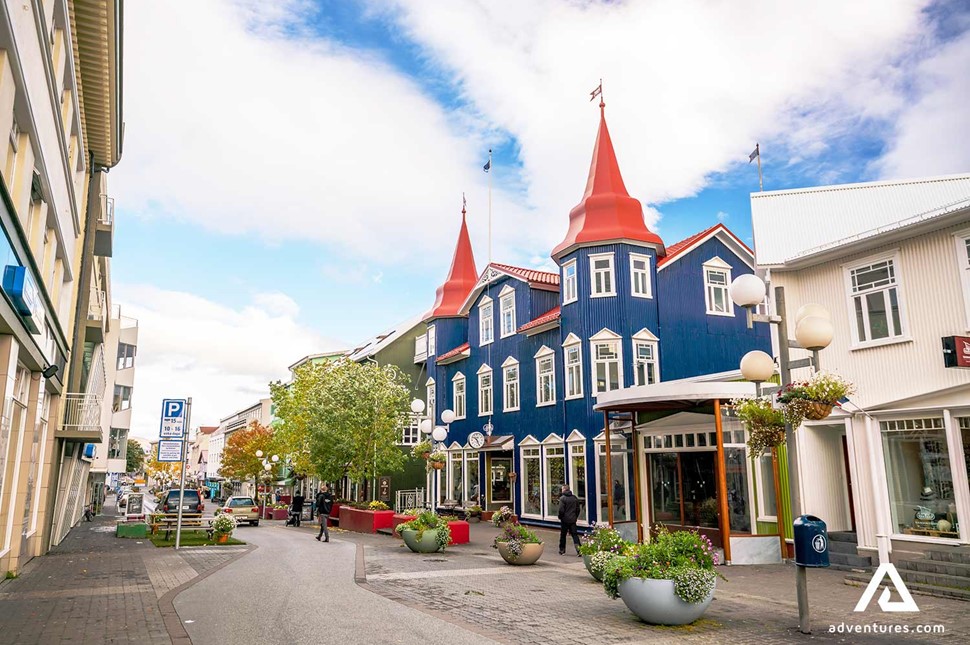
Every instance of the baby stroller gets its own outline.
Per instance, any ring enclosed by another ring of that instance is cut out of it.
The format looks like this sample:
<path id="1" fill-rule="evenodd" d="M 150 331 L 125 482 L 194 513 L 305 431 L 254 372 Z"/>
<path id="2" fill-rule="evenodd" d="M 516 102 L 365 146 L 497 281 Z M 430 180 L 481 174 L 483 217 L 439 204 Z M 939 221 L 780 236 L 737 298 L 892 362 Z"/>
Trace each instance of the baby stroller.
<path id="1" fill-rule="evenodd" d="M 302 513 L 302 509 L 297 509 L 295 505 L 291 504 L 288 510 L 288 518 L 285 525 L 299 527 Z"/>

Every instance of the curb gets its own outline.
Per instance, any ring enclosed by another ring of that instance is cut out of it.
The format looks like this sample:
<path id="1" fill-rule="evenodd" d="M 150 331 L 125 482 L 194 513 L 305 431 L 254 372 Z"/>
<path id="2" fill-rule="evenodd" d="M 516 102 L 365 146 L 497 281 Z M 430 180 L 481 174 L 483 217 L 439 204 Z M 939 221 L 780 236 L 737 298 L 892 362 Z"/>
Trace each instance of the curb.
<path id="1" fill-rule="evenodd" d="M 167 632 L 174 645 L 191 645 L 192 642 L 183 624 L 174 607 L 174 600 L 180 593 L 232 563 L 249 554 L 258 547 L 253 544 L 247 544 L 247 550 L 210 569 L 177 587 L 166 592 L 158 601 L 159 611 Z"/>

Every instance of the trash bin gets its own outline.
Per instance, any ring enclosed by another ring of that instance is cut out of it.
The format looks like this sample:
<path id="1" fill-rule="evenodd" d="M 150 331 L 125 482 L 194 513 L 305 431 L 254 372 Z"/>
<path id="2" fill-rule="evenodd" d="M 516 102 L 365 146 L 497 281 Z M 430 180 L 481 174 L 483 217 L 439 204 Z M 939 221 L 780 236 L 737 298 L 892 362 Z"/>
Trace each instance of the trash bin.
<path id="1" fill-rule="evenodd" d="M 819 518 L 811 515 L 801 515 L 794 520 L 794 532 L 795 562 L 799 566 L 812 567 L 829 567 L 828 535 L 825 522 Z"/>

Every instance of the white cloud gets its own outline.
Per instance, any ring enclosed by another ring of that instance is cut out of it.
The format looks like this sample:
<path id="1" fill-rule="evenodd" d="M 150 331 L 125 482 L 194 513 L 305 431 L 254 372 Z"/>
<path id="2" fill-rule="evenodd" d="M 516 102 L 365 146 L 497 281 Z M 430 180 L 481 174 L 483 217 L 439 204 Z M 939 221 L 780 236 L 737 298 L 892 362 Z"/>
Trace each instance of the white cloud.
<path id="1" fill-rule="evenodd" d="M 156 436 L 162 398 L 193 396 L 193 426 L 217 424 L 220 419 L 267 396 L 269 381 L 288 378 L 287 366 L 307 354 L 342 347 L 340 343 L 323 338 L 303 326 L 295 319 L 298 309 L 292 299 L 282 293 L 256 294 L 252 303 L 236 309 L 223 306 L 189 293 L 163 290 L 145 285 L 117 284 L 112 297 L 121 304 L 124 315 L 139 319 L 139 330 L 137 368 L 133 401 L 132 433 L 144 437 Z"/>
<path id="2" fill-rule="evenodd" d="M 715 216 L 716 218 L 719 222 L 723 222 L 729 218 L 730 217 L 729 213 L 722 211 L 718 211 Z"/>

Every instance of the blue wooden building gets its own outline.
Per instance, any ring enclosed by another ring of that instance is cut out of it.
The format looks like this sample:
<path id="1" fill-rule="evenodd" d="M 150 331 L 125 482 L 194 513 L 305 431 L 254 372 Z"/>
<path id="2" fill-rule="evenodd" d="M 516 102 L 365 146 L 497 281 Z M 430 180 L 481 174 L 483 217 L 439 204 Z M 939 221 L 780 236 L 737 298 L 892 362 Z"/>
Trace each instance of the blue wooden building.
<path id="1" fill-rule="evenodd" d="M 601 117 L 586 189 L 579 204 L 570 211 L 568 233 L 551 254 L 560 270 L 553 273 L 494 263 L 477 273 L 464 217 L 449 277 L 438 291 L 436 303 L 427 316 L 427 402 L 435 425 L 444 425 L 440 415 L 446 408 L 456 412 L 445 443 L 449 458 L 445 469 L 430 472 L 428 485 L 438 504 L 480 505 L 488 511 L 511 505 L 524 523 L 557 523 L 560 486 L 568 483 L 581 501 L 581 524 L 605 521 L 611 512 L 615 521 L 634 520 L 632 448 L 620 422 L 611 444 L 610 482 L 607 478 L 604 415 L 593 410 L 599 394 L 627 387 L 736 370 L 741 357 L 750 350 L 771 348 L 765 325 L 748 329 L 743 311 L 734 307 L 727 292 L 733 277 L 754 271 L 753 252 L 721 223 L 669 247 L 645 225 L 640 202 L 629 195 L 623 182 L 601 105 Z"/>

